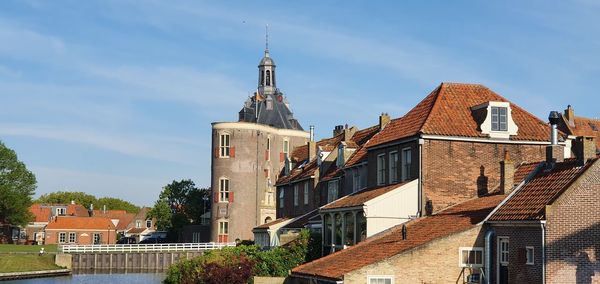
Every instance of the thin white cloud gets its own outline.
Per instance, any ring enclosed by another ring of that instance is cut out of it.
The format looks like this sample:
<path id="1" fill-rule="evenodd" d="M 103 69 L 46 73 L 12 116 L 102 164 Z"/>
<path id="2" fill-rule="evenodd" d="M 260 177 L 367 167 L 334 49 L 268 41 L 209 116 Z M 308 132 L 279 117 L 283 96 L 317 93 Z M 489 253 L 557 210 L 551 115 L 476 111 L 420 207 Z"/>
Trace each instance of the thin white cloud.
<path id="1" fill-rule="evenodd" d="M 154 137 L 149 139 L 142 139 L 142 137 L 129 137 L 124 133 L 119 133 L 101 132 L 96 130 L 86 129 L 69 128 L 64 126 L 48 125 L 18 124 L 12 124 L 2 123 L 0 126 L 0 135 L 21 136 L 56 140 L 65 142 L 82 144 L 127 155 L 158 160 L 190 165 L 195 164 L 195 159 L 193 159 L 177 144 L 173 142 L 173 139 L 162 140 L 158 137 Z"/>
<path id="2" fill-rule="evenodd" d="M 0 23 L 0 47 L 0 56 L 4 56 L 14 58 L 22 58 L 30 60 L 34 59 L 38 60 L 65 54 L 66 50 L 65 43 L 60 38 L 39 33 L 26 28 L 16 26 L 9 22 L 2 20 Z"/>

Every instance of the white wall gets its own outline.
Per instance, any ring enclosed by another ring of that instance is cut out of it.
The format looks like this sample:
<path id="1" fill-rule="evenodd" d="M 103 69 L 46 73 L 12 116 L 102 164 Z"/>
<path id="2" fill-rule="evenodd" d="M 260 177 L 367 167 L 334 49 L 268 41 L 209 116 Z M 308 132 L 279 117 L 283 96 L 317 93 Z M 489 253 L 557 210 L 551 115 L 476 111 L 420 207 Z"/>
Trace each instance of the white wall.
<path id="1" fill-rule="evenodd" d="M 365 203 L 365 210 L 367 221 L 367 238 L 373 235 L 397 225 L 407 222 L 409 217 L 417 214 L 418 208 L 418 179 L 417 179 Z"/>

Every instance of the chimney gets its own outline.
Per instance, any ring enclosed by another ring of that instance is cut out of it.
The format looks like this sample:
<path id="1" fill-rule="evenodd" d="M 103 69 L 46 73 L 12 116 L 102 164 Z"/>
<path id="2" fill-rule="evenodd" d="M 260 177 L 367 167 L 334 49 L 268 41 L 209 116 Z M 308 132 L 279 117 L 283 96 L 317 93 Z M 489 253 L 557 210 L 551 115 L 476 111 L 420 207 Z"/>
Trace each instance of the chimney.
<path id="1" fill-rule="evenodd" d="M 401 232 L 402 236 L 402 240 L 406 240 L 407 238 L 407 229 L 406 224 L 403 224 L 402 226 L 402 230 Z"/>
<path id="2" fill-rule="evenodd" d="M 103 205 L 103 214 L 106 214 L 106 205 Z"/>
<path id="3" fill-rule="evenodd" d="M 595 137 L 589 136 L 579 136 L 574 140 L 572 145 L 572 149 L 577 159 L 583 166 L 588 160 L 596 157 L 596 148 Z"/>
<path id="4" fill-rule="evenodd" d="M 343 140 L 341 141 L 350 141 L 353 136 L 357 130 L 358 129 L 354 126 L 349 128 L 348 127 L 344 128 L 343 132 L 344 134 Z"/>
<path id="5" fill-rule="evenodd" d="M 381 113 L 381 115 L 379 117 L 379 129 L 382 130 L 390 121 L 390 116 L 386 113 Z"/>
<path id="6" fill-rule="evenodd" d="M 508 194 L 512 191 L 514 184 L 514 180 L 515 168 L 514 164 L 510 158 L 509 150 L 505 150 L 504 155 L 504 159 L 500 163 L 500 189 L 502 194 Z"/>
<path id="7" fill-rule="evenodd" d="M 89 217 L 93 217 L 93 204 L 90 204 L 89 210 L 88 211 Z"/>
<path id="8" fill-rule="evenodd" d="M 570 127 L 575 127 L 574 118 L 575 118 L 574 111 L 574 110 L 571 105 L 568 105 L 567 109 L 564 110 L 564 116 L 566 120 Z"/>
<path id="9" fill-rule="evenodd" d="M 315 128 L 314 125 L 310 125 L 310 141 L 314 141 L 314 132 Z"/>
<path id="10" fill-rule="evenodd" d="M 560 114 L 556 111 L 552 111 L 549 116 L 549 120 L 551 125 L 551 133 L 550 138 L 551 144 L 546 147 L 546 159 L 547 165 L 551 168 L 557 162 L 562 162 L 564 159 L 564 151 L 563 146 L 558 144 L 558 133 L 557 126 L 560 120 Z"/>
<path id="11" fill-rule="evenodd" d="M 75 203 L 75 201 L 73 200 L 71 200 L 71 204 L 74 205 Z"/>
<path id="12" fill-rule="evenodd" d="M 342 125 L 336 125 L 333 131 L 333 137 L 334 137 L 342 133 L 344 129 L 344 126 Z"/>

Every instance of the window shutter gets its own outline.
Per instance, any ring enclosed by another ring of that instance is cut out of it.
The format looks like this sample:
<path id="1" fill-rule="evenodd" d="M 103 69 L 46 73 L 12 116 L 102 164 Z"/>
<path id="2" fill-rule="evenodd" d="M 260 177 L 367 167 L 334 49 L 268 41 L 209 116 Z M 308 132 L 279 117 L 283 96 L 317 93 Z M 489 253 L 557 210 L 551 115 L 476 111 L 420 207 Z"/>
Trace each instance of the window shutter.
<path id="1" fill-rule="evenodd" d="M 234 199 L 234 192 L 229 192 L 229 202 L 232 203 L 233 203 Z"/>
<path id="2" fill-rule="evenodd" d="M 269 151 L 267 150 L 265 150 L 265 160 L 268 160 L 269 155 Z"/>
<path id="3" fill-rule="evenodd" d="M 216 147 L 214 150 L 214 152 L 215 158 L 219 158 L 219 147 Z"/>
<path id="4" fill-rule="evenodd" d="M 220 192 L 216 191 L 214 193 L 214 203 L 218 203 L 219 201 L 219 193 Z"/>
<path id="5" fill-rule="evenodd" d="M 235 157 L 235 147 L 230 147 L 230 157 L 233 158 Z"/>
<path id="6" fill-rule="evenodd" d="M 283 152 L 280 152 L 280 162 L 284 162 L 285 160 L 285 156 Z"/>

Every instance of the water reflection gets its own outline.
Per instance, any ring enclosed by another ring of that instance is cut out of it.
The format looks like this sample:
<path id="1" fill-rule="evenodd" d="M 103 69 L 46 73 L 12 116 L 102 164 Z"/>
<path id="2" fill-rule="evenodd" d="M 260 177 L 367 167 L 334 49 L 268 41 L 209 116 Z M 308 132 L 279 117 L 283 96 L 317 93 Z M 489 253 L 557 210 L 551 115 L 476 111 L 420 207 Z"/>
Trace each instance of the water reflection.
<path id="1" fill-rule="evenodd" d="M 83 284 L 95 284 L 99 283 L 106 284 L 112 282 L 132 284 L 140 284 L 144 283 L 155 284 L 161 283 L 165 277 L 165 273 L 134 273 L 128 272 L 127 274 L 123 273 L 118 273 L 113 270 L 112 273 L 103 273 L 100 271 L 78 271 L 71 276 L 67 276 L 43 278 L 8 281 L 2 283 L 27 284 L 60 284 L 65 283 L 76 284 L 74 283 Z"/>

